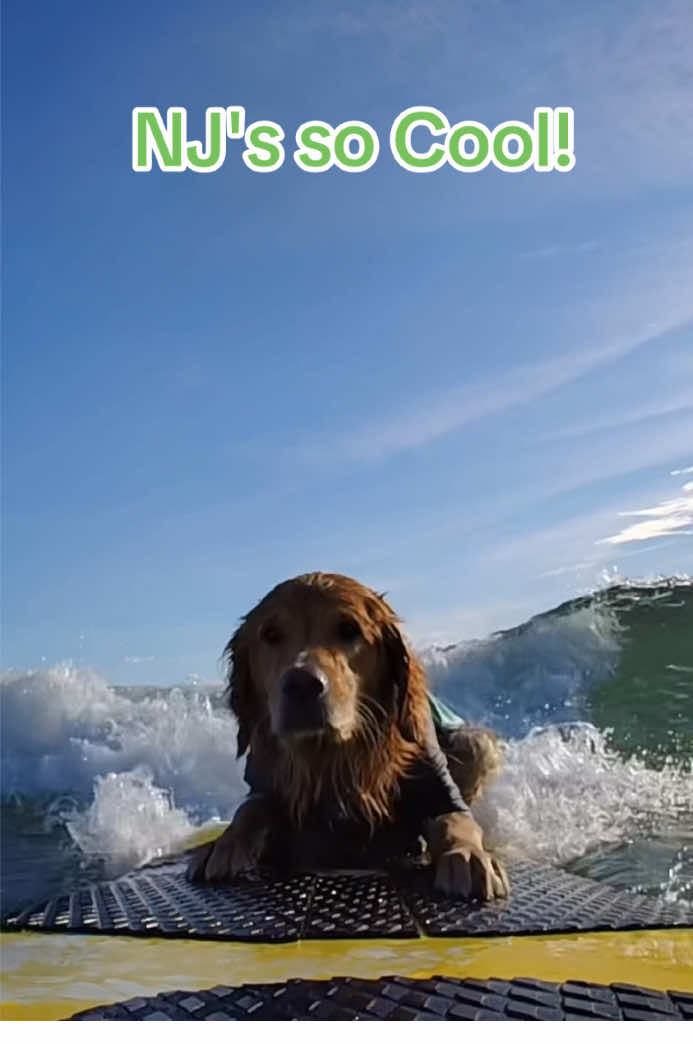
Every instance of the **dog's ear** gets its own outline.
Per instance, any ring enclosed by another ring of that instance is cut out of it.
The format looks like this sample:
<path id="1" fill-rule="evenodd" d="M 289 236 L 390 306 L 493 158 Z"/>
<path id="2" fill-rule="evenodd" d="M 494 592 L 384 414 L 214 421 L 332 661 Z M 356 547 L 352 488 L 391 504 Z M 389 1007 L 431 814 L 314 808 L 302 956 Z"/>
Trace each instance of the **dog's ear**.
<path id="1" fill-rule="evenodd" d="M 245 632 L 245 622 L 243 622 L 229 640 L 224 650 L 224 655 L 227 665 L 227 681 L 226 694 L 230 707 L 238 722 L 237 746 L 237 757 L 241 757 L 248 749 L 254 722 L 257 717 L 257 694 L 252 681 L 249 653 Z"/>
<path id="2" fill-rule="evenodd" d="M 396 622 L 390 621 L 383 627 L 383 639 L 386 656 L 388 673 L 392 683 L 394 708 L 397 721 L 402 735 L 407 739 L 414 739 L 415 731 L 410 698 L 411 666 L 411 657 L 401 632 Z"/>

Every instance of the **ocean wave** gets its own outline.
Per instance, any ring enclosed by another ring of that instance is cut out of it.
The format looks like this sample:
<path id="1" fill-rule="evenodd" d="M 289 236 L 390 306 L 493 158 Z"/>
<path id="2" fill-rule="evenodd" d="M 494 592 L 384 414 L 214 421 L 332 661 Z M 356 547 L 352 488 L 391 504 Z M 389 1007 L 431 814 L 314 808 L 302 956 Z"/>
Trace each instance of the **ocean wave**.
<path id="1" fill-rule="evenodd" d="M 690 580 L 645 585 L 620 585 L 564 605 L 517 628 L 482 640 L 424 653 L 432 688 L 470 721 L 492 725 L 506 738 L 505 769 L 476 810 L 492 841 L 506 850 L 562 866 L 601 845 L 630 844 L 635 838 L 693 831 L 693 777 L 676 744 L 654 765 L 650 749 L 671 733 L 690 737 L 693 615 Z M 95 672 L 64 664 L 46 670 L 6 675 L 2 684 L 3 802 L 44 799 L 54 821 L 61 822 L 86 858 L 103 858 L 112 873 L 180 847 L 196 826 L 212 819 L 228 820 L 244 795 L 243 764 L 235 758 L 236 725 L 216 692 L 191 685 L 147 692 L 111 686 Z M 667 727 L 653 733 L 650 719 Z"/>
<path id="2" fill-rule="evenodd" d="M 432 689 L 438 697 L 451 704 L 468 720 L 492 727 L 508 736 L 521 736 L 536 725 L 570 721 L 587 713 L 589 693 L 616 673 L 621 655 L 620 626 L 614 610 L 604 603 L 577 607 L 573 612 L 536 617 L 521 627 L 482 639 L 447 647 L 424 650 L 422 656 Z"/>
<path id="3" fill-rule="evenodd" d="M 636 756 L 625 758 L 610 747 L 608 736 L 591 724 L 582 722 L 533 729 L 525 738 L 506 744 L 503 774 L 489 788 L 474 810 L 491 843 L 515 855 L 561 866 L 600 846 L 626 842 L 638 837 L 668 837 L 688 831 L 693 842 L 693 774 L 675 761 L 654 770 Z"/>
<path id="4" fill-rule="evenodd" d="M 170 792 L 177 806 L 194 814 L 227 815 L 235 808 L 243 791 L 242 772 L 235 759 L 236 725 L 230 715 L 214 705 L 209 693 L 176 687 L 157 695 L 134 698 L 125 691 L 115 691 L 98 674 L 65 664 L 48 669 L 4 678 L 2 688 L 3 741 L 2 790 L 5 800 L 15 795 L 37 796 L 43 793 L 67 793 L 80 797 L 90 796 L 98 778 L 147 769 L 156 785 Z"/>

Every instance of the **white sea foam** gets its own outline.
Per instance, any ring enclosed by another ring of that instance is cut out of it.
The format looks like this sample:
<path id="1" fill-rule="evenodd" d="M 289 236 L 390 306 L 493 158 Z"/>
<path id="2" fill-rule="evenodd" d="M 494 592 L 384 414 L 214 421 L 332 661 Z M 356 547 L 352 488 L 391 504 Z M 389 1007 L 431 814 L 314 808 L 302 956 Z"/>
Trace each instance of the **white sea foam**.
<path id="1" fill-rule="evenodd" d="M 236 726 L 229 712 L 213 703 L 209 693 L 192 688 L 175 688 L 151 695 L 113 691 L 99 675 L 65 664 L 50 669 L 4 677 L 2 689 L 3 746 L 2 787 L 4 797 L 14 794 L 37 796 L 47 793 L 67 793 L 88 797 L 98 777 L 147 769 L 155 786 L 168 790 L 176 806 L 200 814 L 227 816 L 234 810 L 244 789 L 241 769 L 235 758 Z"/>
<path id="2" fill-rule="evenodd" d="M 634 838 L 660 836 L 693 829 L 693 775 L 672 764 L 655 771 L 636 758 L 626 760 L 609 748 L 607 737 L 590 723 L 534 728 L 524 739 L 509 742 L 506 748 L 504 770 L 474 809 L 491 842 L 516 855 L 559 866 L 601 845 L 628 841 Z"/>
<path id="3" fill-rule="evenodd" d="M 64 822 L 71 836 L 85 855 L 104 858 L 110 874 L 123 872 L 129 868 L 157 857 L 181 850 L 185 841 L 194 833 L 195 823 L 185 811 L 176 807 L 171 794 L 154 783 L 152 772 L 143 768 L 100 776 L 95 780 L 93 801 L 84 812 L 76 809 L 64 816 Z"/>

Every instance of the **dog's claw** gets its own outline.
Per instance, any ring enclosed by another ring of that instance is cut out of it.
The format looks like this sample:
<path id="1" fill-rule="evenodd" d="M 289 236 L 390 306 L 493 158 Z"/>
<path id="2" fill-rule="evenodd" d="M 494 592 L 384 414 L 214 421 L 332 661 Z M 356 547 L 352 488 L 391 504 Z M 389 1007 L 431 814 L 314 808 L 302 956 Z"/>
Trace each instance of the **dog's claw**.
<path id="1" fill-rule="evenodd" d="M 186 880 L 191 883 L 203 883 L 205 880 L 205 868 L 215 842 L 209 842 L 192 851 L 186 871 Z"/>
<path id="2" fill-rule="evenodd" d="M 499 898 L 507 898 L 509 892 L 506 874 L 499 863 L 483 850 L 470 846 L 465 846 L 441 854 L 437 862 L 434 884 L 437 889 L 449 896 L 487 901 Z"/>
<path id="3" fill-rule="evenodd" d="M 266 838 L 266 829 L 248 830 L 248 821 L 241 817 L 238 821 L 234 820 L 216 840 L 203 845 L 193 851 L 186 874 L 187 880 L 193 883 L 204 884 L 219 884 L 228 882 L 238 876 L 256 871 L 261 860 Z"/>

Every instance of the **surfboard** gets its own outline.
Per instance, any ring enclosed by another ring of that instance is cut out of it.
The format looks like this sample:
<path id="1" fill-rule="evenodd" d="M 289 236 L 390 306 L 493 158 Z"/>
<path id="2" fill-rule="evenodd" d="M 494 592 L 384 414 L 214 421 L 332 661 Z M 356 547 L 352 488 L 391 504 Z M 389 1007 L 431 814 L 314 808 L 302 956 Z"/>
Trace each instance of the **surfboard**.
<path id="1" fill-rule="evenodd" d="M 510 863 L 511 898 L 484 905 L 439 896 L 425 869 L 394 875 L 375 873 L 302 873 L 280 878 L 263 875 L 223 888 L 192 885 L 185 878 L 186 860 L 179 858 L 145 866 L 122 877 L 43 902 L 6 919 L 3 934 L 3 1019 L 197 1019 L 368 1018 L 553 1019 L 596 1018 L 680 1019 L 693 1017 L 693 919 L 688 908 L 617 889 L 534 863 Z"/>

